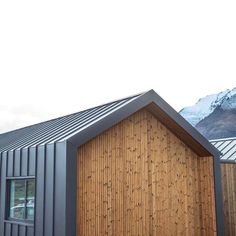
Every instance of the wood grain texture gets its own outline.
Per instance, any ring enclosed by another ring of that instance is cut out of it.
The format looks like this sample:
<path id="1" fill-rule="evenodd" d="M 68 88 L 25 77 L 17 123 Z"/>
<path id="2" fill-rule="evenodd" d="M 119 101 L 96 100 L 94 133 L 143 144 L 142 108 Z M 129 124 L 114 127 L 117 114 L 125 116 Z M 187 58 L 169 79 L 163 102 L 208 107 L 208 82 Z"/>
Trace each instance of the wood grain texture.
<path id="1" fill-rule="evenodd" d="M 235 236 L 236 234 L 236 164 L 226 164 L 222 163 L 221 166 L 222 185 L 223 205 L 224 217 L 225 235 L 228 236 Z"/>
<path id="2" fill-rule="evenodd" d="M 213 157 L 200 157 L 170 131 L 150 113 L 145 110 L 141 110 L 85 144 L 78 148 L 77 225 L 77 236 L 110 235 L 131 235 L 135 236 L 142 235 L 216 235 L 214 186 L 213 169 Z"/>

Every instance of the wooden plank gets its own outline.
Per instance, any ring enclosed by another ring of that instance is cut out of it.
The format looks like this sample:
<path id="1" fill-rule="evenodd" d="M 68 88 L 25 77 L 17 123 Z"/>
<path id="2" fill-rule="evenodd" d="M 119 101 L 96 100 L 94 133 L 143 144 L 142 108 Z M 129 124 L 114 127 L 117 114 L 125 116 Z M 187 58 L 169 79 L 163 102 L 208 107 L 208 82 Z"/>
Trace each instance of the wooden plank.
<path id="1" fill-rule="evenodd" d="M 230 164 L 222 163 L 221 166 L 222 185 L 223 205 L 224 219 L 225 231 L 225 235 L 227 235 L 231 236 L 236 235 L 236 165 L 234 164 Z"/>

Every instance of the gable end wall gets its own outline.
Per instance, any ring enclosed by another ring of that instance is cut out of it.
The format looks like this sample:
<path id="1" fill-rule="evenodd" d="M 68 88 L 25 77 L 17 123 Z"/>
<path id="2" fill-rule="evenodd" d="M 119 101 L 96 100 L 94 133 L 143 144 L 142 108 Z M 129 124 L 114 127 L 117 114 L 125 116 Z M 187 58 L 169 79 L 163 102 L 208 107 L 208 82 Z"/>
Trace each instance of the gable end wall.
<path id="1" fill-rule="evenodd" d="M 216 235 L 215 196 L 213 166 L 213 157 L 200 157 L 181 141 L 149 112 L 145 110 L 141 110 L 78 148 L 77 173 L 77 235 Z"/>

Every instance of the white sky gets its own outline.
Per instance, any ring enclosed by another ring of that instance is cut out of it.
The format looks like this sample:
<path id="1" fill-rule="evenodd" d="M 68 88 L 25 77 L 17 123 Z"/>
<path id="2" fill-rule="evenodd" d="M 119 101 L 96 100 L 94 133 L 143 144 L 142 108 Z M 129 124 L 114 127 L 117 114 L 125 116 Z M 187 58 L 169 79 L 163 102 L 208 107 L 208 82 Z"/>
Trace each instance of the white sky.
<path id="1" fill-rule="evenodd" d="M 185 106 L 194 104 L 200 97 L 236 86 L 236 1 L 210 1 L 206 0 L 192 1 L 146 1 L 132 0 L 66 1 L 39 0 L 41 1 L 10 0 L 0 2 L 0 130 L 2 132 L 83 109 L 119 98 L 141 92 L 152 88 L 177 110 Z"/>

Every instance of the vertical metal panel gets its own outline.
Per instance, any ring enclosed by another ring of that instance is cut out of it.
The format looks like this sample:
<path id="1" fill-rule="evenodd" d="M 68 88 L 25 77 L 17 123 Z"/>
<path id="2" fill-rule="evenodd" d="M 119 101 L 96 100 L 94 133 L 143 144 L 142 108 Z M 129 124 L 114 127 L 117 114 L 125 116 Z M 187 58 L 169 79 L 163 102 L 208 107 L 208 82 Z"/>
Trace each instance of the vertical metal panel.
<path id="1" fill-rule="evenodd" d="M 20 225 L 19 228 L 19 236 L 26 236 L 26 226 L 22 225 Z"/>
<path id="2" fill-rule="evenodd" d="M 35 220 L 35 236 L 43 236 L 44 234 L 44 206 L 45 208 L 44 201 L 44 193 L 45 183 L 44 185 L 45 177 L 45 146 L 40 146 L 37 148 L 36 163 L 37 161 L 36 180 L 36 202 L 35 215 L 36 213 Z"/>
<path id="3" fill-rule="evenodd" d="M 71 236 L 77 235 L 76 234 L 76 212 L 77 206 L 76 208 L 77 200 L 77 147 L 73 146 L 72 144 L 68 142 L 67 145 L 67 155 L 66 159 L 67 163 L 66 170 L 67 170 L 66 189 L 67 196 L 66 197 L 66 235 Z"/>
<path id="4" fill-rule="evenodd" d="M 36 149 L 35 147 L 31 147 L 29 150 L 28 166 L 28 175 L 31 176 L 35 176 L 36 174 L 35 175 L 36 167 Z"/>
<path id="5" fill-rule="evenodd" d="M 12 225 L 10 223 L 6 223 L 5 225 L 6 231 L 5 229 L 5 234 L 1 234 L 1 235 L 10 236 L 14 236 L 16 235 L 12 235 Z"/>
<path id="6" fill-rule="evenodd" d="M 0 152 L 0 205 L 1 203 L 1 184 L 2 180 L 1 179 L 2 179 L 1 175 L 2 171 L 2 153 Z M 0 224 L 1 226 L 1 222 Z M 1 219 L 1 218 L 0 217 L 0 219 Z"/>
<path id="7" fill-rule="evenodd" d="M 16 150 L 14 153 L 14 176 L 16 177 L 20 176 L 20 172 L 21 160 L 21 150 Z"/>
<path id="8" fill-rule="evenodd" d="M 73 145 L 62 142 L 63 143 L 49 144 L 45 146 L 39 146 L 37 149 L 36 161 L 37 165 L 36 174 L 37 181 L 36 182 L 36 197 L 35 236 L 72 236 L 76 235 L 76 175 L 76 170 L 77 150 Z"/>
<path id="9" fill-rule="evenodd" d="M 63 143 L 57 143 L 55 149 L 56 153 L 55 162 L 55 207 L 54 213 L 55 215 L 54 226 L 54 235 L 59 236 L 66 236 L 66 184 L 66 168 L 67 170 L 66 161 L 66 142 L 61 142 Z"/>
<path id="10" fill-rule="evenodd" d="M 11 177 L 11 176 L 15 175 L 13 174 L 14 162 L 14 153 L 13 151 L 9 151 L 8 154 L 8 156 L 7 161 L 8 163 L 7 167 L 8 165 L 7 170 L 7 176 Z"/>
<path id="11" fill-rule="evenodd" d="M 32 227 L 27 227 L 27 234 L 25 235 L 30 236 L 34 236 L 34 228 Z M 44 235 L 47 236 L 49 235 Z M 37 235 L 36 233 L 35 235 Z M 55 236 L 56 236 L 56 235 L 55 234 Z"/>
<path id="12" fill-rule="evenodd" d="M 45 229 L 44 231 L 45 235 L 54 235 L 54 152 L 54 144 L 48 144 L 50 145 L 46 145 L 46 154 L 45 163 L 46 161 L 45 170 L 45 219 L 44 217 L 45 224 L 44 222 Z"/>
<path id="13" fill-rule="evenodd" d="M 1 188 L 0 195 L 1 193 L 0 212 L 0 235 L 4 235 L 4 224 L 5 212 L 5 208 L 6 188 L 6 184 L 7 160 L 7 153 L 5 152 L 3 153 L 2 154 L 2 164 L 1 181 Z"/>
<path id="14" fill-rule="evenodd" d="M 12 224 L 12 236 L 18 236 L 18 229 L 19 225 L 15 224 Z"/>
<path id="15" fill-rule="evenodd" d="M 2 165 L 2 156 L 0 152 L 0 205 L 1 203 L 1 179 Z"/>
<path id="16" fill-rule="evenodd" d="M 21 160 L 21 176 L 27 176 L 28 174 L 28 149 L 23 149 L 21 153 L 22 153 Z"/>
<path id="17" fill-rule="evenodd" d="M 2 154 L 0 151 L 0 236 L 1 234 L 2 230 L 1 232 L 2 223 L 1 212 L 2 196 L 1 191 L 2 193 Z"/>

